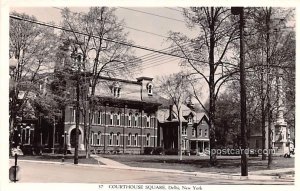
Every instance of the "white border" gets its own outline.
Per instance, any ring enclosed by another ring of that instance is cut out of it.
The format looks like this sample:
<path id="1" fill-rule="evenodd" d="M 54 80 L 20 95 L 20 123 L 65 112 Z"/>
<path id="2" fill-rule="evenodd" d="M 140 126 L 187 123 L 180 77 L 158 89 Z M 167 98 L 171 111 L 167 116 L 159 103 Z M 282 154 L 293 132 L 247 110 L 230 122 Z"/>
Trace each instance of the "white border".
<path id="1" fill-rule="evenodd" d="M 152 7 L 175 6 L 184 7 L 189 5 L 196 6 L 265 6 L 296 7 L 300 5 L 300 2 L 296 0 L 251 0 L 246 2 L 241 0 L 205 0 L 207 1 L 201 0 L 51 0 L 0 0 L 0 11 L 1 15 L 0 20 L 1 27 L 0 28 L 0 86 L 1 90 L 0 97 L 1 102 L 0 121 L 0 173 L 1 181 L 0 190 L 49 190 L 53 191 L 53 189 L 78 191 L 76 190 L 98 190 L 98 184 L 36 184 L 8 184 L 8 172 L 5 170 L 8 169 L 8 91 L 9 86 L 8 63 L 8 23 L 9 8 L 13 6 L 27 7 L 52 6 L 72 6 L 76 7 L 85 6 L 83 7 L 100 5 L 109 6 L 129 6 Z M 274 191 L 279 190 L 298 190 L 300 177 L 299 172 L 299 159 L 297 156 L 295 161 L 296 169 L 295 186 L 270 186 L 250 185 L 240 186 L 222 185 L 221 187 L 217 185 L 203 185 L 203 190 L 233 190 L 231 189 L 256 190 L 265 189 Z M 296 8 L 296 31 L 298 33 L 300 24 L 299 15 L 299 8 Z M 296 35 L 296 49 L 298 49 L 300 40 L 299 34 Z M 300 144 L 296 140 L 296 155 L 298 155 Z M 300 74 L 300 67 L 296 67 L 296 76 Z M 299 110 L 296 106 L 296 118 L 299 119 Z M 300 137 L 300 130 L 296 130 L 296 137 Z M 296 95 L 299 95 L 299 86 L 296 89 Z M 296 84 L 298 85 L 299 80 L 296 77 Z M 299 65 L 297 55 L 296 64 Z M 296 105 L 299 101 L 296 96 Z M 300 123 L 296 120 L 296 126 Z M 199 185 L 201 185 L 201 181 L 199 181 Z"/>

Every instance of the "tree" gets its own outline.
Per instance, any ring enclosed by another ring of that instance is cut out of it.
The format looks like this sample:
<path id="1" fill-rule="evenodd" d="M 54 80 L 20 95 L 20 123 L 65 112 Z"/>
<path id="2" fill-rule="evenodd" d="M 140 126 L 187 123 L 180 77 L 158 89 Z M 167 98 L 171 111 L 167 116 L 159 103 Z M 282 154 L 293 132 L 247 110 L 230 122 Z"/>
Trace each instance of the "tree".
<path id="1" fill-rule="evenodd" d="M 175 114 L 177 117 L 179 123 L 178 132 L 178 155 L 180 156 L 180 160 L 182 160 L 182 106 L 190 94 L 188 90 L 189 82 L 185 75 L 183 75 L 180 73 L 175 73 L 177 74 L 172 74 L 168 76 L 162 76 L 159 80 L 159 92 L 163 95 L 161 96 L 165 96 L 170 99 L 173 105 L 175 106 L 176 110 L 171 113 L 170 114 L 170 115 Z"/>
<path id="2" fill-rule="evenodd" d="M 100 77 L 105 75 L 110 77 L 119 74 L 123 74 L 123 76 L 128 77 L 131 72 L 130 68 L 136 67 L 140 60 L 133 56 L 133 52 L 130 46 L 123 45 L 133 43 L 127 40 L 127 35 L 123 30 L 124 21 L 118 21 L 118 19 L 114 13 L 115 9 L 106 7 L 91 7 L 88 13 L 71 13 L 69 9 L 64 9 L 62 12 L 63 22 L 63 26 L 73 32 L 63 32 L 61 37 L 66 38 L 71 37 L 73 42 L 70 46 L 76 46 L 78 51 L 82 57 L 81 63 L 82 67 L 82 71 L 86 74 L 86 79 L 89 84 L 90 91 L 86 101 L 88 102 L 88 110 L 84 109 L 83 112 L 94 113 L 97 100 L 97 96 L 95 92 Z M 84 128 L 86 154 L 87 158 L 89 155 L 89 138 L 92 120 L 92 115 L 88 115 L 88 126 Z M 86 35 L 79 34 L 78 32 L 84 32 Z M 123 43 L 115 43 L 116 41 Z M 114 42 L 111 41 L 113 38 Z"/>
<path id="3" fill-rule="evenodd" d="M 275 8 L 252 8 L 252 11 L 247 15 L 248 22 L 247 29 L 254 35 L 249 35 L 246 39 L 247 46 L 246 59 L 249 64 L 248 75 L 248 87 L 251 89 L 253 101 L 255 101 L 255 105 L 260 107 L 261 122 L 262 136 L 262 148 L 265 149 L 266 133 L 265 129 L 267 120 L 269 125 L 272 123 L 271 119 L 275 118 L 274 112 L 272 116 L 268 114 L 271 111 L 276 111 L 278 108 L 278 93 L 277 88 L 273 89 L 271 88 L 277 85 L 276 78 L 278 78 L 278 72 L 280 69 L 289 70 L 294 70 L 294 61 L 295 53 L 293 31 L 287 31 L 285 26 L 293 16 L 294 12 L 292 9 Z M 262 154 L 262 159 L 266 160 L 266 155 Z M 291 78 L 294 75 L 290 75 Z M 277 95 L 272 97 L 271 95 Z"/>
<path id="4" fill-rule="evenodd" d="M 41 26 L 22 20 L 22 18 L 32 20 L 36 20 L 36 19 L 25 14 L 21 14 L 14 12 L 10 14 L 16 17 L 10 19 L 9 41 L 10 59 L 16 59 L 16 66 L 10 66 L 11 74 L 11 79 L 9 97 L 9 116 L 10 132 L 15 127 L 17 118 L 22 118 L 23 113 L 22 112 L 24 108 L 31 99 L 32 102 L 35 98 L 35 95 L 39 94 L 39 81 L 42 80 L 40 74 L 52 69 L 52 62 L 54 49 L 55 37 L 54 30 L 46 27 Z"/>
<path id="5" fill-rule="evenodd" d="M 171 45 L 179 47 L 176 53 L 187 58 L 183 60 L 182 65 L 187 67 L 188 71 L 193 78 L 199 81 L 203 81 L 207 84 L 209 91 L 209 107 L 203 109 L 207 112 L 209 117 L 210 147 L 211 149 L 215 149 L 216 145 L 215 132 L 215 117 L 216 105 L 215 105 L 220 88 L 237 72 L 235 68 L 231 69 L 230 65 L 236 65 L 231 63 L 232 59 L 227 52 L 234 53 L 230 51 L 233 47 L 233 43 L 237 38 L 237 27 L 234 16 L 230 12 L 230 8 L 218 7 L 193 7 L 189 9 L 183 9 L 187 26 L 192 29 L 199 29 L 199 35 L 194 38 L 189 38 L 183 34 L 171 31 L 169 39 L 174 43 Z M 216 156 L 210 151 L 210 161 L 211 165 L 216 165 Z M 199 95 L 195 94 L 196 98 L 203 107 L 204 105 L 202 100 L 198 97 Z M 222 70 L 224 65 L 228 65 L 225 71 Z"/>

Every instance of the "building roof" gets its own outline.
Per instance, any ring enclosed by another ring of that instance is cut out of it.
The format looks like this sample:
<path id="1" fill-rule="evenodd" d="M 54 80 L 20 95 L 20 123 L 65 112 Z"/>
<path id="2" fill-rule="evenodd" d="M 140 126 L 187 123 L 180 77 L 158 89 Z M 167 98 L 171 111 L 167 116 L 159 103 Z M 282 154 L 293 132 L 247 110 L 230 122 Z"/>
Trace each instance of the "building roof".
<path id="1" fill-rule="evenodd" d="M 154 86 L 153 90 L 152 88 L 153 93 L 151 94 L 148 93 L 147 87 L 143 86 L 142 82 L 137 81 L 133 81 L 113 78 L 101 77 L 98 81 L 95 92 L 95 96 L 104 98 L 108 98 L 117 100 L 122 101 L 131 101 L 144 103 L 148 103 L 160 105 L 168 101 L 166 99 L 158 95 Z M 114 87 L 117 87 L 119 90 L 119 96 L 114 95 Z M 152 78 L 145 77 L 141 77 L 144 79 L 146 78 L 152 80 Z"/>
<path id="2" fill-rule="evenodd" d="M 192 115 L 195 123 L 199 123 L 205 116 L 208 120 L 208 117 L 205 112 L 198 112 L 194 110 L 183 104 L 181 106 L 182 111 L 182 115 L 180 117 L 180 121 L 184 122 L 188 122 L 188 116 Z M 172 111 L 174 111 L 170 115 L 170 104 L 169 107 L 168 108 L 164 107 L 165 108 L 159 108 L 158 113 L 158 118 L 159 122 L 177 122 L 178 120 L 177 111 L 177 107 L 173 104 L 171 104 L 172 106 Z M 170 120 L 171 118 L 171 116 L 172 115 L 172 120 Z"/>

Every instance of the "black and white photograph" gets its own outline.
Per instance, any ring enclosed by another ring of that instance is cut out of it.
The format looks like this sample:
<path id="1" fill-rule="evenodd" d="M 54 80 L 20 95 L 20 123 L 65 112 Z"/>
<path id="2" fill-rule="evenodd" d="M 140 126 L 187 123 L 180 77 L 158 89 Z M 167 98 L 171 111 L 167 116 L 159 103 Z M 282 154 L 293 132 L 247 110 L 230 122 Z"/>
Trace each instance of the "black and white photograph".
<path id="1" fill-rule="evenodd" d="M 242 5 L 228 4 L 206 6 L 200 3 L 189 5 L 173 4 L 146 6 L 142 4 L 88 4 L 81 0 L 81 4 L 31 4 L 6 4 L 1 19 L 2 39 L 6 40 L 1 50 L 6 59 L 1 60 L 1 80 L 5 78 L 2 94 L 8 96 L 1 99 L 4 113 L 1 117 L 1 143 L 1 174 L 1 186 L 17 190 L 38 183 L 65 183 L 75 190 L 74 185 L 94 185 L 90 190 L 206 190 L 215 185 L 261 186 L 272 185 L 272 189 L 295 189 L 296 117 L 296 4 L 271 5 Z M 45 185 L 39 189 L 50 189 Z"/>

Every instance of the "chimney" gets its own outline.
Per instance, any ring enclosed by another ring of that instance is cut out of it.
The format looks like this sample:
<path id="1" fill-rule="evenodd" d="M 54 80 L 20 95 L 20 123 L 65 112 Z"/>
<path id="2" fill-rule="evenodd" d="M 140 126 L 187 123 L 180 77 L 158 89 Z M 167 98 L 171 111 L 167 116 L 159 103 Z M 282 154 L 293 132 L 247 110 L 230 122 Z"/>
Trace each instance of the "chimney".
<path id="1" fill-rule="evenodd" d="M 173 113 L 172 115 L 173 111 L 173 105 L 169 105 L 169 117 L 171 122 L 173 119 Z"/>

